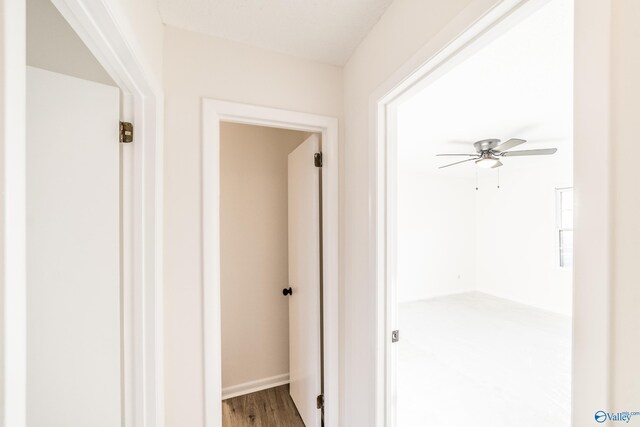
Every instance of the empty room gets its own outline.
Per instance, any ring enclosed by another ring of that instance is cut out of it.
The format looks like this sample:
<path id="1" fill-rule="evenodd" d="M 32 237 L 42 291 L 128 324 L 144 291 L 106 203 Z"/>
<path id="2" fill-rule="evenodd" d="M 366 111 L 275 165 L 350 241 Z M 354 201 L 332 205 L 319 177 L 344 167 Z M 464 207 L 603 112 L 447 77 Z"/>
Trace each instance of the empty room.
<path id="1" fill-rule="evenodd" d="M 553 0 L 508 26 L 486 43 L 469 52 L 447 71 L 425 83 L 425 87 L 398 108 L 397 184 L 396 329 L 400 331 L 397 352 L 397 426 L 420 425 L 427 412 L 433 425 L 462 426 L 570 426 L 571 397 L 571 347 L 573 216 L 572 65 L 572 1 Z"/>

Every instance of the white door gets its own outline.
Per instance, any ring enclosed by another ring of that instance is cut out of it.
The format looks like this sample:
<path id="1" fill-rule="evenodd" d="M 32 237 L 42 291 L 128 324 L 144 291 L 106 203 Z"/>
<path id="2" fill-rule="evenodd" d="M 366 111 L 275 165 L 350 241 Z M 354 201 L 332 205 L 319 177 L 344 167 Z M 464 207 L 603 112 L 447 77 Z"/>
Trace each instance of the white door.
<path id="1" fill-rule="evenodd" d="M 119 92 L 117 88 L 30 67 L 27 71 L 27 427 L 112 427 L 121 425 L 119 218 L 119 144 L 118 140 Z"/>
<path id="2" fill-rule="evenodd" d="M 304 422 L 307 427 L 321 427 L 321 410 L 317 408 L 317 396 L 321 394 L 321 362 L 320 278 L 320 169 L 314 166 L 314 154 L 320 152 L 320 140 L 318 135 L 313 135 L 288 155 L 288 212 L 289 234 L 289 280 L 292 291 L 289 302 L 290 394 Z"/>

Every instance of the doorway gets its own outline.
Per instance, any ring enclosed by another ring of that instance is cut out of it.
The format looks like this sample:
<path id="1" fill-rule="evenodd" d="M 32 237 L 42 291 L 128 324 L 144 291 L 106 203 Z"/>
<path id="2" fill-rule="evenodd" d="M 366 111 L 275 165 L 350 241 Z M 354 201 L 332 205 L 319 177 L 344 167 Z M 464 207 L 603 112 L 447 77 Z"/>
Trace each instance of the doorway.
<path id="1" fill-rule="evenodd" d="M 49 0 L 30 0 L 27 4 L 27 37 L 26 196 L 27 335 L 27 427 L 57 425 L 119 425 L 122 421 L 122 406 L 121 267 L 120 149 L 118 132 L 120 112 L 120 90 Z"/>
<path id="2" fill-rule="evenodd" d="M 154 425 L 163 411 L 160 385 L 162 340 L 158 327 L 162 316 L 158 270 L 160 213 L 155 201 L 158 145 L 156 139 L 156 91 L 137 62 L 138 57 L 118 29 L 117 20 L 106 5 L 100 2 L 31 0 L 27 2 L 27 145 L 26 165 L 27 236 L 27 376 L 26 411 L 27 425 Z M 133 144 L 120 144 L 119 120 L 136 123 Z"/>
<path id="3" fill-rule="evenodd" d="M 397 426 L 417 424 L 422 410 L 428 408 L 435 424 L 461 425 L 527 425 L 570 426 L 571 396 L 572 249 L 573 209 L 572 67 L 573 35 L 571 1 L 551 0 L 398 106 L 397 178 L 396 327 L 403 337 L 397 345 Z M 501 139 L 490 153 L 478 161 L 477 140 Z M 457 411 L 456 421 L 446 415 Z"/>
<path id="4" fill-rule="evenodd" d="M 267 425 L 320 425 L 316 397 L 322 394 L 320 348 L 321 342 L 320 221 L 320 165 L 314 165 L 314 155 L 321 152 L 319 135 L 306 132 L 234 123 L 221 123 L 220 131 L 221 185 L 220 189 L 222 376 L 223 426 L 239 426 L 251 420 Z"/>
<path id="5" fill-rule="evenodd" d="M 307 392 L 305 403 L 316 416 L 324 411 L 324 424 L 329 425 L 337 424 L 338 362 L 337 213 L 337 121 L 332 118 L 288 111 L 205 99 L 203 104 L 204 146 L 203 160 L 204 238 L 204 281 L 205 379 L 206 423 L 208 427 L 219 425 L 223 415 L 222 405 L 223 391 L 223 334 L 220 319 L 224 311 L 221 307 L 222 287 L 221 279 L 225 269 L 221 264 L 223 256 L 220 246 L 223 195 L 221 191 L 222 168 L 221 163 L 221 132 L 229 123 L 262 126 L 316 134 L 309 137 L 289 155 L 289 170 L 295 169 L 295 157 L 299 154 L 305 169 L 315 172 L 307 176 L 313 177 L 321 187 L 321 206 L 317 204 L 317 215 L 322 217 L 322 239 L 318 241 L 320 229 L 313 230 L 317 236 L 318 246 L 306 237 L 300 240 L 322 254 L 322 266 L 311 256 L 304 256 L 301 261 L 316 264 L 317 274 L 311 273 L 318 280 L 322 278 L 322 295 L 317 296 L 315 300 L 323 306 L 321 324 L 323 333 L 321 338 L 313 340 L 319 348 L 315 353 L 324 360 L 312 366 L 324 367 L 324 375 L 320 374 L 315 378 L 323 380 L 322 393 L 312 397 L 314 401 L 308 401 L 311 394 Z M 291 294 L 287 286 L 278 285 L 275 296 L 288 299 L 302 298 L 306 294 L 300 284 L 291 283 Z M 298 336 L 320 337 L 320 328 L 312 334 L 289 334 L 292 342 Z M 302 193 L 319 203 L 316 191 Z M 310 299 L 318 311 L 318 316 L 306 316 L 302 319 L 318 319 L 320 307 Z M 294 211 L 290 203 L 288 213 L 290 225 Z M 321 160 L 315 156 L 322 141 Z M 255 217 L 256 212 L 245 212 L 250 218 Z M 295 253 L 304 253 L 305 248 L 300 246 Z M 290 304 L 290 316 L 296 316 L 295 311 Z M 307 208 L 312 205 L 306 201 L 300 205 Z M 295 272 L 290 271 L 289 279 L 295 276 Z M 303 332 L 308 326 L 298 325 Z M 292 200 L 290 192 L 287 199 Z M 290 240 L 289 247 L 295 243 Z"/>
<path id="6" fill-rule="evenodd" d="M 414 81 L 379 103 L 380 111 L 387 115 L 380 141 L 386 146 L 385 170 L 377 170 L 384 183 L 383 215 L 379 224 L 386 232 L 379 254 L 386 264 L 383 291 L 385 331 L 384 336 L 384 426 L 416 425 L 425 406 L 436 424 L 478 425 L 485 420 L 491 425 L 536 425 L 544 416 L 544 425 L 569 425 L 571 417 L 572 277 L 572 191 L 573 13 L 572 2 L 550 0 L 517 5 L 477 33 L 475 28 L 417 73 Z M 502 167 L 487 170 L 479 168 L 473 143 L 488 138 L 528 140 L 515 150 L 558 150 L 548 157 L 501 157 Z M 508 42 L 517 42 L 518 48 L 506 53 Z M 539 339 L 542 344 L 530 352 L 525 349 Z M 439 154 L 454 154 L 461 157 L 435 157 Z M 543 104 L 548 97 L 556 97 L 552 104 Z M 515 95 L 524 105 L 508 100 Z M 523 81 L 529 75 L 536 83 Z M 491 325 L 485 334 L 481 325 Z"/>

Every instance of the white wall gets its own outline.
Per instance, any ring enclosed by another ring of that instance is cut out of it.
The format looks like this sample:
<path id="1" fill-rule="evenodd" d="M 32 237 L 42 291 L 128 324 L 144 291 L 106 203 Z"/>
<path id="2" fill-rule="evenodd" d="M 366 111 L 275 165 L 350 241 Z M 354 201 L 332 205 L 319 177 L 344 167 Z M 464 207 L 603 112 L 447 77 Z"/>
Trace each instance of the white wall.
<path id="1" fill-rule="evenodd" d="M 288 287 L 287 155 L 307 137 L 306 132 L 230 123 L 221 123 L 220 155 L 221 175 L 220 187 L 221 275 L 222 389 L 289 373 L 289 339 L 288 298 L 282 294 L 282 289 Z"/>
<path id="2" fill-rule="evenodd" d="M 574 199 L 576 211 L 574 217 L 574 280 L 572 418 L 574 425 L 587 425 L 593 421 L 593 407 L 611 406 L 611 369 L 612 365 L 611 326 L 612 297 L 611 293 L 612 271 L 611 240 L 612 236 L 611 205 L 612 110 L 611 106 L 612 28 L 612 4 L 615 0 L 575 1 L 574 92 Z M 593 342 L 601 343 L 594 347 Z"/>
<path id="3" fill-rule="evenodd" d="M 0 425 L 4 427 L 25 426 L 26 409 L 26 268 L 25 231 L 26 227 L 25 208 L 25 122 L 26 74 L 25 60 L 26 56 L 25 39 L 26 12 L 24 1 L 0 0 L 0 211 Z"/>
<path id="4" fill-rule="evenodd" d="M 613 271 L 613 311 L 612 324 L 613 328 L 612 389 L 612 399 L 616 407 L 633 407 L 640 398 L 640 368 L 638 364 L 640 357 L 640 342 L 637 337 L 640 329 L 640 316 L 637 311 L 640 300 L 640 270 L 638 266 L 638 249 L 640 245 L 640 200 L 638 188 L 640 181 L 640 169 L 637 164 L 640 153 L 638 138 L 640 134 L 640 68 L 640 27 L 637 21 L 640 14 L 640 3 L 632 0 L 613 1 L 612 18 L 612 110 L 613 114 L 612 199 L 614 233 L 612 245 Z"/>
<path id="5" fill-rule="evenodd" d="M 511 158 L 500 170 L 500 186 L 498 190 L 496 171 L 482 171 L 476 199 L 476 290 L 503 298 L 566 315 L 571 315 L 573 294 L 572 269 L 558 267 L 558 235 L 556 229 L 556 188 L 572 187 L 572 153 L 566 150 L 560 150 L 554 156 L 523 159 Z"/>
<path id="6" fill-rule="evenodd" d="M 397 297 L 399 302 L 412 301 L 462 292 L 478 291 L 566 315 L 571 315 L 572 303 L 572 269 L 558 267 L 558 237 L 556 229 L 556 188 L 572 187 L 572 154 L 570 149 L 560 150 L 555 156 L 526 159 L 510 159 L 500 170 L 500 189 L 496 170 L 478 169 L 478 191 L 472 171 L 473 166 L 466 165 L 467 171 L 451 175 L 443 171 L 434 173 L 430 168 L 416 166 L 411 157 L 412 149 L 403 145 L 403 136 L 412 129 L 403 126 L 403 115 L 399 119 L 399 134 L 397 234 Z M 563 148 L 570 148 L 568 144 L 563 143 Z"/>
<path id="7" fill-rule="evenodd" d="M 397 302 L 413 301 L 455 293 L 477 291 L 566 315 L 571 315 L 572 303 L 572 269 L 558 267 L 558 237 L 556 227 L 556 188 L 572 187 L 572 154 L 569 144 L 562 143 L 563 149 L 553 156 L 524 159 L 508 159 L 500 170 L 500 189 L 496 170 L 478 169 L 478 191 L 472 166 L 457 166 L 468 170 L 452 175 L 442 171 L 434 172 L 429 168 L 416 166 L 411 157 L 413 150 L 403 145 L 403 136 L 412 129 L 404 126 L 401 114 L 398 129 L 399 135 L 397 231 Z"/>
<path id="8" fill-rule="evenodd" d="M 139 56 L 138 58 L 149 79 L 150 86 L 156 88 L 161 92 L 164 56 L 163 47 L 165 29 L 160 16 L 156 0 L 107 0 L 119 29 L 124 35 L 128 43 Z"/>
<path id="9" fill-rule="evenodd" d="M 164 69 L 166 121 L 165 134 L 165 329 L 166 426 L 202 426 L 204 409 L 203 394 L 202 270 L 201 251 L 202 239 L 201 216 L 201 103 L 203 97 L 208 97 L 338 117 L 342 116 L 342 69 L 317 63 L 167 27 L 166 31 Z"/>
<path id="10" fill-rule="evenodd" d="M 571 177 L 559 178 L 546 165 L 538 165 L 524 171 L 506 167 L 501 170 L 501 187 L 497 190 L 495 170 L 492 175 L 480 171 L 479 190 L 475 192 L 475 181 L 467 178 L 453 178 L 441 179 L 428 172 L 403 169 L 399 170 L 398 201 L 398 244 L 397 297 L 399 302 L 412 301 L 462 292 L 478 291 L 566 315 L 571 315 L 572 301 L 572 269 L 558 267 L 558 240 L 556 228 L 556 207 L 555 188 L 572 186 Z M 564 161 L 559 166 L 569 171 L 571 163 Z"/>
<path id="11" fill-rule="evenodd" d="M 476 225 L 474 219 L 475 207 L 475 184 L 472 179 L 457 177 L 439 177 L 431 171 L 410 166 L 409 162 L 399 159 L 398 177 L 397 260 L 397 302 L 414 301 L 449 294 L 474 291 L 476 287 Z M 400 126 L 399 145 L 400 157 L 411 156 L 410 150 L 403 154 L 401 131 Z"/>
<path id="12" fill-rule="evenodd" d="M 88 80 L 115 86 L 113 81 L 56 8 L 49 0 L 28 0 L 27 5 L 27 64 L 39 68 Z"/>

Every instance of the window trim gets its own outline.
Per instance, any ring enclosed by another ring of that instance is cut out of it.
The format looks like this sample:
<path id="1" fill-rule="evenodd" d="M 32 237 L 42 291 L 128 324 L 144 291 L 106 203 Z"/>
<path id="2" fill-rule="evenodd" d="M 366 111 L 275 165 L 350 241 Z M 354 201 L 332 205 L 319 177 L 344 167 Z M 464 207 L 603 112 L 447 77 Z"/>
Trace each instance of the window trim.
<path id="1" fill-rule="evenodd" d="M 559 187 L 555 189 L 556 197 L 556 204 L 555 208 L 556 212 L 556 225 L 555 229 L 556 247 L 556 266 L 562 269 L 569 269 L 573 267 L 573 261 L 567 265 L 563 257 L 562 233 L 566 231 L 574 231 L 574 227 L 563 227 L 562 220 L 562 213 L 564 210 L 562 204 L 562 194 L 566 192 L 574 192 L 574 187 Z M 573 244 L 571 247 L 572 257 L 573 259 Z M 574 206 L 570 211 L 574 212 Z"/>

